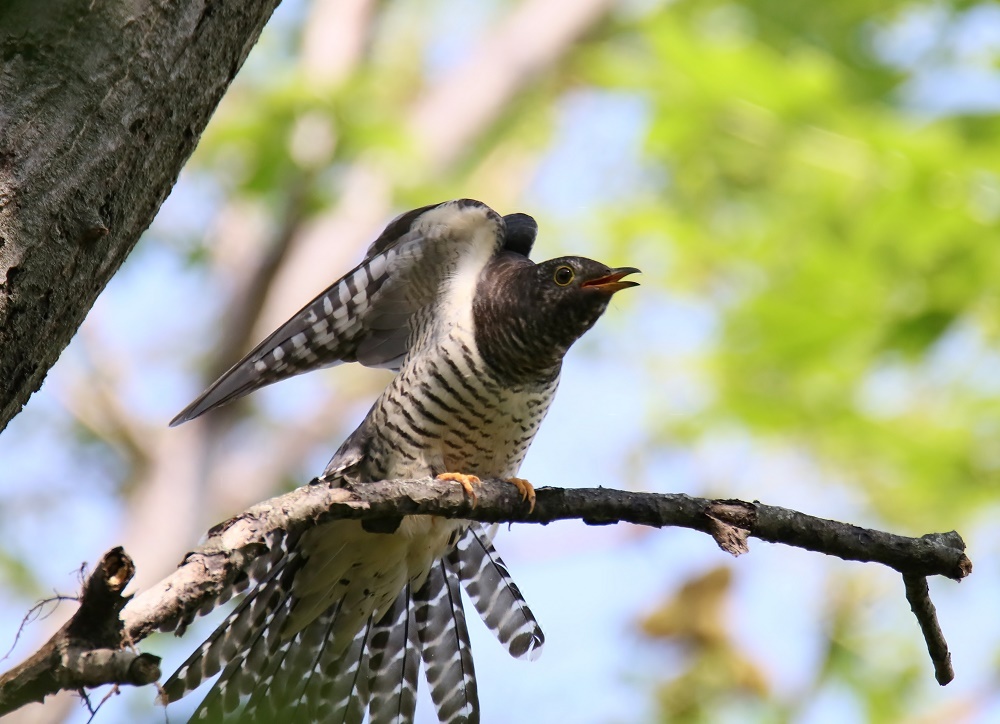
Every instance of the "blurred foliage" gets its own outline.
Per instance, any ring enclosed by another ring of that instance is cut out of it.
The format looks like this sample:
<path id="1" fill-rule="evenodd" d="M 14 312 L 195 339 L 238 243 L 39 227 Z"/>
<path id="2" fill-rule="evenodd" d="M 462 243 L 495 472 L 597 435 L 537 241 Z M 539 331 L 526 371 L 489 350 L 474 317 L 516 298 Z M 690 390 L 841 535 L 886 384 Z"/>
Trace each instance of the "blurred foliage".
<path id="1" fill-rule="evenodd" d="M 906 107 L 904 89 L 921 67 L 895 68 L 880 56 L 879 39 L 908 17 L 944 11 L 960 19 L 963 5 L 858 2 L 796 7 L 766 2 L 679 2 L 623 28 L 580 55 L 579 68 L 592 83 L 642 94 L 652 107 L 646 162 L 670 171 L 666 186 L 623 208 L 607 224 L 624 239 L 657 235 L 669 239 L 669 285 L 712 298 L 721 318 L 721 331 L 708 357 L 713 403 L 669 431 L 690 439 L 725 422 L 803 446 L 865 490 L 883 517 L 917 528 L 956 526 L 963 516 L 999 495 L 1000 470 L 994 449 L 1000 416 L 996 386 L 974 378 L 994 360 L 985 352 L 997 341 L 1000 207 L 1000 149 L 994 141 L 1000 125 L 997 114 L 939 115 Z M 897 380 L 903 388 L 888 405 L 878 395 Z"/>
<path id="2" fill-rule="evenodd" d="M 686 656 L 686 666 L 681 674 L 659 686 L 656 694 L 661 717 L 664 721 L 692 723 L 713 721 L 718 715 L 718 703 L 739 709 L 745 721 L 753 720 L 755 711 L 777 708 L 768 704 L 769 687 L 764 673 L 739 647 L 731 638 L 728 625 L 732 575 L 729 568 L 715 568 L 696 576 L 683 585 L 641 621 L 641 629 L 648 638 L 667 640 L 673 645 L 682 647 Z"/>
<path id="3" fill-rule="evenodd" d="M 606 232 L 625 243 L 652 237 L 666 239 L 667 285 L 710 301 L 719 316 L 718 334 L 704 358 L 712 394 L 697 415 L 662 420 L 653 448 L 666 436 L 691 442 L 722 427 L 736 426 L 756 437 L 811 451 L 816 461 L 865 493 L 881 517 L 914 532 L 959 526 L 1000 496 L 997 437 L 1000 426 L 997 367 L 1000 200 L 1000 121 L 994 109 L 965 115 L 909 105 L 906 91 L 952 40 L 947 33 L 962 22 L 968 4 L 856 2 L 798 6 L 764 2 L 679 2 L 617 28 L 577 57 L 580 76 L 604 88 L 641 94 L 651 108 L 646 163 L 669 172 L 667 182 L 608 212 Z M 876 672 L 849 643 L 864 614 L 859 600 L 832 595 L 828 652 L 812 693 L 841 686 L 854 693 L 866 721 L 895 722 L 912 712 L 922 668 L 903 654 Z M 717 721 L 732 709 L 720 687 L 745 700 L 747 687 L 731 669 L 739 655 L 715 656 L 713 646 L 702 639 L 688 657 L 685 670 L 660 686 L 660 711 L 665 721 Z M 931 50 L 908 66 L 891 63 L 880 46 L 895 29 L 913 19 L 930 25 L 938 35 Z M 805 709 L 761 699 L 743 704 L 735 721 L 788 721 Z M 978 62 L 995 65 L 998 47 L 980 49 Z M 679 630 L 673 639 L 690 647 L 689 635 Z M 675 615 L 684 598 L 682 591 L 670 606 Z M 856 648 L 871 653 L 874 640 Z"/>
<path id="4" fill-rule="evenodd" d="M 824 622 L 824 636 L 818 655 L 816 674 L 809 685 L 791 697 L 780 695 L 771 683 L 768 669 L 742 648 L 734 631 L 733 610 L 738 604 L 732 569 L 719 567 L 695 574 L 638 621 L 642 633 L 658 645 L 682 654 L 681 670 L 656 686 L 655 696 L 659 721 L 707 724 L 722 721 L 745 722 L 792 722 L 807 719 L 824 692 L 849 692 L 861 720 L 869 722 L 899 722 L 914 714 L 927 673 L 920 642 L 911 637 L 901 642 L 872 621 L 871 604 L 885 593 L 872 588 L 862 576 L 831 575 L 825 593 L 825 606 L 813 614 Z M 769 631 L 766 638 L 780 639 L 782 633 Z M 820 712 L 822 720 L 829 720 L 830 713 Z M 927 721 L 938 721 L 932 714 Z M 753 585 L 767 585 L 758 580 Z"/>
<path id="5" fill-rule="evenodd" d="M 641 97 L 649 111 L 644 163 L 666 177 L 597 212 L 613 244 L 657 238 L 670 265 L 665 285 L 709 299 L 720 317 L 719 333 L 704 361 L 714 394 L 698 415 L 670 420 L 666 435 L 689 440 L 725 424 L 800 446 L 867 492 L 880 515 L 918 530 L 950 527 L 1000 493 L 1000 457 L 993 451 L 1000 422 L 998 390 L 978 379 L 1000 332 L 996 278 L 1000 278 L 1000 246 L 991 241 L 1000 229 L 1000 121 L 995 114 L 942 115 L 907 107 L 904 90 L 922 68 L 920 57 L 907 67 L 889 61 L 881 47 L 894 28 L 915 18 L 939 24 L 943 40 L 972 4 L 849 1 L 821 7 L 771 2 L 717 2 L 675 2 L 614 15 L 558 66 L 518 97 L 455 166 L 429 178 L 404 130 L 401 111 L 428 83 L 412 59 L 429 20 L 414 18 L 412 8 L 383 9 L 382 36 L 357 72 L 330 88 L 316 87 L 291 68 L 234 88 L 199 148 L 195 163 L 218 174 L 231 193 L 260 198 L 279 214 L 304 177 L 313 193 L 306 208 L 318 213 L 335 199 L 339 174 L 362 154 L 388 159 L 400 207 L 462 193 L 480 163 L 507 144 L 542 151 L 559 97 L 582 88 L 611 90 Z M 966 364 L 941 362 L 954 349 Z M 946 51 L 936 45 L 924 54 L 934 59 Z"/>

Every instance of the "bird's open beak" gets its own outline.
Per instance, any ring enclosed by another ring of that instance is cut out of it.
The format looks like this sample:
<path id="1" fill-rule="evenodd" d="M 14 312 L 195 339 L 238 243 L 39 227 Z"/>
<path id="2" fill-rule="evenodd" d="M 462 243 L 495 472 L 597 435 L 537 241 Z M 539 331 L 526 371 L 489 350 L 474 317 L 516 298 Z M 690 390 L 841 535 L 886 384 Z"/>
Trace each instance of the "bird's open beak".
<path id="1" fill-rule="evenodd" d="M 631 287 L 638 286 L 638 282 L 632 281 L 623 281 L 623 277 L 635 273 L 641 273 L 639 269 L 632 267 L 624 267 L 613 269 L 610 274 L 583 282 L 580 287 L 587 288 L 596 289 L 610 294 Z"/>

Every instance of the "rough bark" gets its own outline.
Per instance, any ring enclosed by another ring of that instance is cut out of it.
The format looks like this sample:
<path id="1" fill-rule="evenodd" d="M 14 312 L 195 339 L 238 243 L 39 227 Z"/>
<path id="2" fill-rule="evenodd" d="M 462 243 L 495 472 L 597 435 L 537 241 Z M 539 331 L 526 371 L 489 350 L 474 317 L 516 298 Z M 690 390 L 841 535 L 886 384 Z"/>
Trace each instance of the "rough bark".
<path id="1" fill-rule="evenodd" d="M 188 0 L 166 3 L 142 0 L 125 3 L 94 3 L 89 0 L 10 0 L 0 5 L 0 332 L 0 430 L 23 406 L 72 337 L 102 289 L 128 255 L 166 197 L 220 99 L 241 66 L 279 0 L 214 1 Z"/>
<path id="2" fill-rule="evenodd" d="M 114 548 L 104 556 L 82 590 L 78 612 L 51 639 L 26 661 L 0 677 L 0 716 L 62 690 L 76 690 L 108 684 L 147 685 L 160 678 L 159 657 L 126 649 L 128 642 L 120 614 L 128 599 L 121 593 L 134 574 L 134 564 L 121 548 Z"/>
<path id="3" fill-rule="evenodd" d="M 854 561 L 880 563 L 903 574 L 908 599 L 926 641 L 937 681 L 944 686 L 954 678 L 950 655 L 929 596 L 925 578 L 934 574 L 960 581 L 973 571 L 962 538 L 955 532 L 912 538 L 820 518 L 784 508 L 735 500 L 709 500 L 681 494 L 636 493 L 605 488 L 589 489 L 540 488 L 533 509 L 521 500 L 515 488 L 505 481 L 486 481 L 472 502 L 458 486 L 444 486 L 438 481 L 427 479 L 369 484 L 350 490 L 315 483 L 259 504 L 213 528 L 206 544 L 188 555 L 176 572 L 135 598 L 122 614 L 127 631 L 137 641 L 157 629 L 181 631 L 207 605 L 246 585 L 246 563 L 267 550 L 276 536 L 294 536 L 312 525 L 337 518 L 398 520 L 401 515 L 428 514 L 490 522 L 549 523 L 557 520 L 580 519 L 593 526 L 626 522 L 657 527 L 676 526 L 708 533 L 723 550 L 737 556 L 747 552 L 749 536 Z"/>
<path id="4" fill-rule="evenodd" d="M 903 573 L 908 598 L 924 634 L 939 683 L 945 684 L 953 678 L 948 650 L 929 599 L 925 577 L 938 574 L 959 581 L 971 572 L 971 562 L 964 552 L 964 543 L 956 533 L 910 538 L 823 519 L 790 510 L 741 501 L 700 499 L 684 495 L 645 494 L 603 489 L 538 489 L 534 510 L 522 503 L 513 487 L 501 481 L 487 481 L 473 503 L 456 487 L 429 480 L 371 483 L 354 491 L 321 484 L 306 486 L 253 507 L 213 529 L 206 544 L 187 555 L 177 571 L 130 602 L 121 615 L 127 635 L 136 642 L 155 630 L 183 629 L 194 616 L 245 583 L 248 562 L 266 551 L 275 535 L 292 537 L 312 525 L 336 518 L 395 519 L 404 514 L 424 513 L 481 520 L 487 522 L 548 522 L 576 517 L 596 526 L 623 521 L 655 526 L 684 526 L 710 534 L 722 549 L 735 555 L 747 552 L 747 539 L 751 536 L 853 560 L 881 563 Z M 2 680 L 17 685 L 18 676 L 8 675 Z"/>
<path id="5" fill-rule="evenodd" d="M 428 514 L 489 522 L 549 523 L 557 520 L 580 519 L 593 526 L 627 522 L 658 527 L 679 526 L 706 532 L 725 551 L 737 556 L 748 551 L 749 536 L 855 561 L 880 563 L 903 574 L 907 597 L 927 643 L 937 679 L 943 686 L 954 678 L 950 655 L 929 596 L 925 578 L 933 574 L 960 581 L 973 570 L 961 537 L 955 532 L 912 538 L 819 518 L 788 509 L 734 500 L 709 500 L 681 494 L 635 493 L 610 489 L 539 488 L 534 506 L 529 506 L 511 484 L 498 480 L 484 481 L 472 500 L 457 486 L 430 479 L 385 481 L 347 489 L 321 484 L 308 485 L 256 505 L 213 528 L 205 544 L 188 554 L 174 573 L 132 599 L 123 609 L 111 608 L 115 617 L 120 609 L 125 641 L 138 642 L 156 630 L 183 632 L 193 618 L 215 607 L 249 584 L 247 570 L 257 557 L 280 552 L 279 541 L 297 537 L 303 531 L 322 522 L 341 518 L 398 521 L 401 515 Z M 25 676 L 44 679 L 49 687 L 59 685 L 60 677 L 46 674 L 45 666 L 65 668 L 65 662 L 42 653 L 53 645 L 52 641 L 20 667 L 0 678 L 0 715 L 10 710 L 8 689 L 22 690 Z M 60 688 L 76 688 L 88 684 L 77 677 Z M 101 639 L 98 654 L 106 658 L 107 644 Z M 122 554 L 120 548 L 107 555 Z M 120 683 L 137 683 L 126 678 Z"/>

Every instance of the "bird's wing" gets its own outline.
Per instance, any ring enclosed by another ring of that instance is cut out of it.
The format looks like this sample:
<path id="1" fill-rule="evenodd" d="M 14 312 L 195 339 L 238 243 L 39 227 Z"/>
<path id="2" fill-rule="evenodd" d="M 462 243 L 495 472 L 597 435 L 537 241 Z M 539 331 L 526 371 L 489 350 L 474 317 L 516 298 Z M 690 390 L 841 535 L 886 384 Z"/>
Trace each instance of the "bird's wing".
<path id="1" fill-rule="evenodd" d="M 314 299 L 217 380 L 170 423 L 173 427 L 269 384 L 314 369 L 354 360 L 367 366 L 397 368 L 418 336 L 419 328 L 434 317 L 434 310 L 450 300 L 458 301 L 470 293 L 484 264 L 506 244 L 505 220 L 482 202 L 462 199 L 416 209 L 396 218 L 370 247 L 364 261 Z M 520 215 L 512 215 L 516 243 L 524 249 L 524 236 L 533 230 Z"/>
<path id="2" fill-rule="evenodd" d="M 537 235 L 538 226 L 534 218 L 524 213 L 516 213 L 503 216 L 505 224 L 505 236 L 504 249 L 521 255 L 528 258 Z"/>

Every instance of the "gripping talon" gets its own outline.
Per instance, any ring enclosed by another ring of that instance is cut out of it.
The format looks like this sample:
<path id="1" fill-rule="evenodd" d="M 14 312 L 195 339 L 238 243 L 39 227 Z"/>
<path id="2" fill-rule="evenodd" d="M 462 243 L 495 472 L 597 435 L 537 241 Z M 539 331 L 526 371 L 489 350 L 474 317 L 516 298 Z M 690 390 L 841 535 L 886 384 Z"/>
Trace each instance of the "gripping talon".
<path id="1" fill-rule="evenodd" d="M 468 475 L 460 473 L 446 472 L 436 476 L 436 480 L 455 482 L 459 483 L 463 489 L 472 499 L 472 507 L 475 508 L 477 504 L 477 495 L 475 491 L 474 486 L 482 487 L 481 479 L 474 475 Z"/>
<path id="2" fill-rule="evenodd" d="M 536 495 L 533 485 L 528 480 L 515 477 L 506 480 L 516 487 L 521 494 L 522 501 L 529 500 L 529 515 L 535 507 Z"/>

